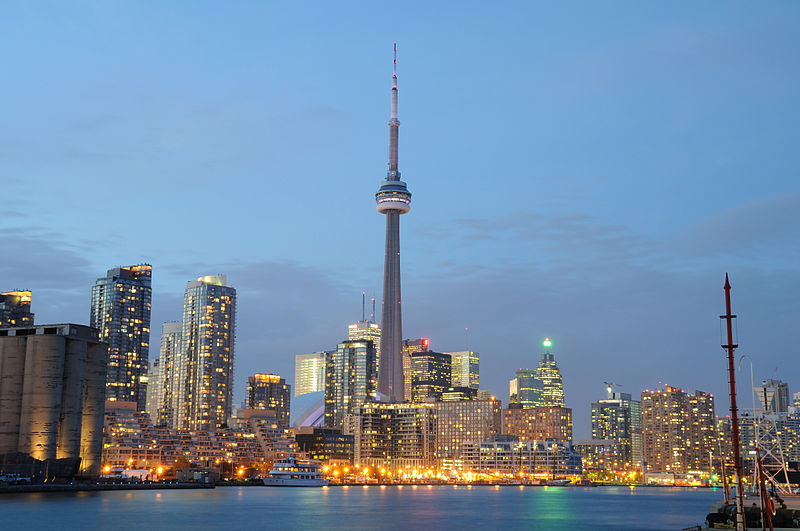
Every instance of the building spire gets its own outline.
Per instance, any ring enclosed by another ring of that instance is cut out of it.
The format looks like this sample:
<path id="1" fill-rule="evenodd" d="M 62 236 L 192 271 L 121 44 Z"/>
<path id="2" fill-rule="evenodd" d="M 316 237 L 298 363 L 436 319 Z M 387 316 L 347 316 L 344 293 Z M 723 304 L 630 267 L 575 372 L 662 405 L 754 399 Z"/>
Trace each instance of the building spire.
<path id="1" fill-rule="evenodd" d="M 399 180 L 398 161 L 398 148 L 399 132 L 398 128 L 400 124 L 398 117 L 398 95 L 396 65 L 396 42 L 394 46 L 393 71 L 391 94 L 390 113 L 390 119 L 389 123 L 390 129 L 390 147 L 389 170 L 387 180 Z"/>

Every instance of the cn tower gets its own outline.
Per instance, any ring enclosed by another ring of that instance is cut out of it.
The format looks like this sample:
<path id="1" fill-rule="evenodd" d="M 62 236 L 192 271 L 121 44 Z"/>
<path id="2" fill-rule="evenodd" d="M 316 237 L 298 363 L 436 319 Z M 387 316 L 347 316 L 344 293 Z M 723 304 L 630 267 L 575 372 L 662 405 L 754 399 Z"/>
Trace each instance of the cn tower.
<path id="1" fill-rule="evenodd" d="M 398 103 L 398 94 L 396 68 L 396 44 L 394 45 L 394 55 L 389 127 L 390 138 L 388 172 L 376 195 L 377 211 L 386 216 L 385 262 L 383 291 L 381 347 L 378 380 L 378 390 L 384 401 L 399 402 L 404 401 L 404 382 L 402 352 L 402 324 L 400 262 L 399 215 L 409 212 L 411 195 L 407 188 L 406 183 L 400 180 L 400 173 L 398 169 L 398 148 L 399 122 L 397 113 Z"/>

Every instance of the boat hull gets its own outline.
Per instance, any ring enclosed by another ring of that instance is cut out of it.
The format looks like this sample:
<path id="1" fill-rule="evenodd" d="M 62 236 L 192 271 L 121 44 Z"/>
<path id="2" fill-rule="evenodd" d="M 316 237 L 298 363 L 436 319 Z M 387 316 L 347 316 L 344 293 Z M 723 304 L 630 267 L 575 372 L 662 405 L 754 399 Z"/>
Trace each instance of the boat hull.
<path id="1" fill-rule="evenodd" d="M 268 477 L 263 480 L 265 486 L 280 487 L 320 487 L 328 485 L 328 480 L 322 479 L 293 479 L 289 478 L 285 479 L 281 478 L 274 478 Z"/>

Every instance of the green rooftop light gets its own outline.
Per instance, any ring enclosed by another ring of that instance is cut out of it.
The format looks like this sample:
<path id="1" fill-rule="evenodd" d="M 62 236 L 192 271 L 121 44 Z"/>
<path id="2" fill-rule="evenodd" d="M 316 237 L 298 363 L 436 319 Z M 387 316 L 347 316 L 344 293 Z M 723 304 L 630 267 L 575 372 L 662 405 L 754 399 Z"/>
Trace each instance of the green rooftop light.
<path id="1" fill-rule="evenodd" d="M 543 342 L 543 346 L 546 348 L 550 348 L 552 344 L 551 340 L 549 338 L 545 338 L 545 339 Z"/>

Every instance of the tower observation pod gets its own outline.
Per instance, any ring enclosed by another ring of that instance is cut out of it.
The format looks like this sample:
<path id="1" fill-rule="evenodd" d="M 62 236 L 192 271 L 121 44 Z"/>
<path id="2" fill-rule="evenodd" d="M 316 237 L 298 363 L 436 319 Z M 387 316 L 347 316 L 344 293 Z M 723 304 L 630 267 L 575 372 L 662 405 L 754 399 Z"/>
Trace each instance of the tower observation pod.
<path id="1" fill-rule="evenodd" d="M 386 215 L 386 237 L 381 334 L 381 347 L 378 376 L 378 390 L 383 400 L 393 402 L 404 401 L 404 380 L 402 358 L 402 323 L 400 269 L 399 216 L 410 211 L 411 194 L 408 190 L 405 182 L 401 181 L 398 166 L 398 152 L 399 124 L 397 109 L 398 96 L 396 66 L 396 44 L 394 50 L 393 75 L 391 92 L 389 129 L 390 135 L 388 172 L 376 195 L 377 212 Z"/>

